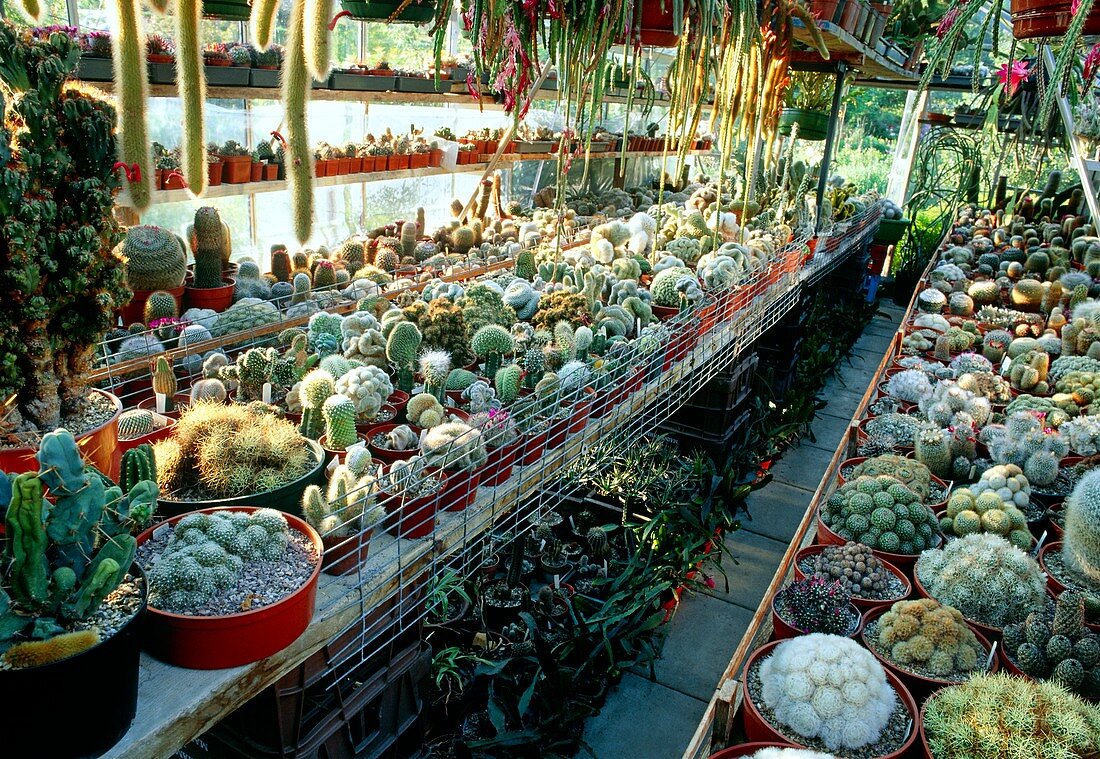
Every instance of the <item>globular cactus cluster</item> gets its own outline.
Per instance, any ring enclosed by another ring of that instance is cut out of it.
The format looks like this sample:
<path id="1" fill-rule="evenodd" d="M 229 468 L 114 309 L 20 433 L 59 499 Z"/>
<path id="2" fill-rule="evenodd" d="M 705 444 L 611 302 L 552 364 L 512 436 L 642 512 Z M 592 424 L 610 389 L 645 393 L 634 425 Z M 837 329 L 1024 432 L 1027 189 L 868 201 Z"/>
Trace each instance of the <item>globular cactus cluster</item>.
<path id="1" fill-rule="evenodd" d="M 868 458 L 856 465 L 849 474 L 847 478 L 853 480 L 863 476 L 876 477 L 882 475 L 887 475 L 902 483 L 916 494 L 923 501 L 929 497 L 931 482 L 931 474 L 927 467 L 918 461 L 894 454 L 885 454 Z"/>
<path id="2" fill-rule="evenodd" d="M 270 509 L 261 509 L 254 512 L 232 511 L 189 514 L 176 523 L 167 546 L 149 569 L 150 603 L 158 608 L 175 613 L 185 613 L 200 608 L 219 592 L 235 585 L 245 563 L 277 560 L 285 553 L 289 540 L 289 527 L 285 518 L 280 512 Z"/>
<path id="3" fill-rule="evenodd" d="M 759 670 L 763 702 L 774 714 L 779 724 L 793 731 L 796 736 L 820 739 L 829 750 L 856 749 L 879 740 L 897 705 L 897 694 L 887 681 L 883 667 L 870 652 L 848 638 L 814 633 L 783 641 L 761 664 Z M 827 672 L 826 678 L 815 673 L 819 670 Z"/>
<path id="4" fill-rule="evenodd" d="M 410 424 L 429 429 L 443 423 L 445 416 L 444 407 L 434 395 L 425 392 L 412 396 L 406 404 L 406 416 Z"/>
<path id="5" fill-rule="evenodd" d="M 1050 363 L 1050 357 L 1047 353 L 1036 350 L 1031 350 L 1013 358 L 1009 371 L 1009 380 L 1012 387 L 1018 391 L 1044 395 L 1049 393 L 1048 375 Z"/>
<path id="6" fill-rule="evenodd" d="M 1003 425 L 989 425 L 982 433 L 994 462 L 1003 465 L 1014 465 L 1020 468 L 1030 484 L 1044 486 L 1053 484 L 1058 477 L 1060 460 L 1069 452 L 1069 444 L 1056 430 L 1046 427 L 1042 418 L 1028 411 L 1019 411 L 1008 416 Z"/>
<path id="7" fill-rule="evenodd" d="M 44 434 L 37 455 L 41 470 L 17 475 L 0 483 L 0 506 L 5 512 L 6 535 L 0 589 L 0 644 L 8 667 L 36 667 L 78 654 L 99 642 L 99 633 L 73 637 L 59 637 L 66 626 L 93 615 L 128 574 L 137 549 L 131 530 L 142 530 L 152 517 L 158 495 L 156 483 L 142 479 L 125 492 L 118 486 L 107 486 L 100 475 L 86 471 L 75 439 L 65 428 Z"/>
<path id="8" fill-rule="evenodd" d="M 1027 528 L 1026 516 L 1013 502 L 1004 502 L 995 490 L 987 490 L 976 496 L 970 488 L 961 488 L 952 492 L 943 515 L 940 519 L 940 527 L 945 535 L 959 537 L 982 532 L 999 535 L 1021 550 L 1031 550 L 1032 538 Z"/>
<path id="9" fill-rule="evenodd" d="M 354 406 L 356 418 L 362 420 L 370 420 L 375 418 L 388 397 L 393 393 L 394 388 L 385 371 L 373 366 L 355 367 L 340 376 L 335 382 L 335 391 L 349 398 Z"/>
<path id="10" fill-rule="evenodd" d="M 898 601 L 878 619 L 876 642 L 889 659 L 905 669 L 927 674 L 939 680 L 962 680 L 971 672 L 984 669 L 986 652 L 983 648 L 959 611 L 950 606 L 941 605 L 937 600 L 924 599 Z"/>
<path id="11" fill-rule="evenodd" d="M 889 583 L 890 573 L 875 555 L 870 547 L 850 540 L 842 546 L 830 545 L 824 546 L 821 551 L 813 556 L 809 567 L 806 572 L 807 576 L 833 581 L 839 581 L 847 592 L 853 596 L 871 599 L 880 599 L 888 596 L 891 589 Z"/>
<path id="12" fill-rule="evenodd" d="M 471 471 L 484 464 L 487 457 L 484 440 L 480 431 L 463 422 L 447 422 L 430 429 L 421 440 L 420 447 L 424 464 L 448 470 L 460 470 Z"/>
<path id="13" fill-rule="evenodd" d="M 935 514 L 921 502 L 919 496 L 899 481 L 885 474 L 876 477 L 864 476 L 847 482 L 833 493 L 821 511 L 821 518 L 832 530 L 845 539 L 859 542 L 874 548 L 892 553 L 915 554 L 935 544 Z"/>
<path id="14" fill-rule="evenodd" d="M 922 553 L 916 565 L 917 578 L 932 598 L 956 608 L 969 619 L 996 628 L 1024 620 L 1028 614 L 1043 607 L 1046 597 L 1044 577 L 1035 560 L 997 535 L 979 532 L 948 542 L 943 548 Z"/>
<path id="15" fill-rule="evenodd" d="M 961 387 L 957 382 L 950 380 L 940 380 L 928 393 L 919 400 L 918 406 L 929 422 L 944 427 L 964 425 L 981 427 L 989 421 L 992 411 L 989 400 Z"/>
<path id="16" fill-rule="evenodd" d="M 851 631 L 855 623 L 850 604 L 851 596 L 840 580 L 828 580 L 814 575 L 803 579 L 794 581 L 780 591 L 782 597 L 777 600 L 777 606 L 782 606 L 781 615 L 787 623 L 800 631 L 844 635 Z"/>
<path id="17" fill-rule="evenodd" d="M 1100 692 L 1100 636 L 1088 631 L 1085 625 L 1085 599 L 1083 594 L 1068 588 L 1059 596 L 1053 609 L 1046 608 L 1031 613 L 1024 622 L 1006 626 L 1003 633 L 1002 644 L 1014 663 L 1028 676 L 1038 679 L 1051 679 L 1073 692 L 1088 698 L 1095 698 Z"/>

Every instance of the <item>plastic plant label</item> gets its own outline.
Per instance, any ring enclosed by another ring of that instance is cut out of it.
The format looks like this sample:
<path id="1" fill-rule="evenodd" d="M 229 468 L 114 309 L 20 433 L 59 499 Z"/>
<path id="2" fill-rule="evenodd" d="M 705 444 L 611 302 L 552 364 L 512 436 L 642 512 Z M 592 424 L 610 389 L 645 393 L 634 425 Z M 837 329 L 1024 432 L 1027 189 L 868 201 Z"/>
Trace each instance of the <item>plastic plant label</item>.
<path id="1" fill-rule="evenodd" d="M 553 584 L 556 589 L 560 589 L 560 576 L 557 574 L 553 574 Z"/>
<path id="2" fill-rule="evenodd" d="M 272 386 L 270 382 L 264 382 L 262 389 L 262 400 L 266 405 L 271 403 L 272 390 Z"/>
<path id="3" fill-rule="evenodd" d="M 1003 357 L 1000 371 L 1001 375 L 1006 376 L 1008 375 L 1012 364 L 1012 360 L 1007 354 Z"/>
<path id="4" fill-rule="evenodd" d="M 998 643 L 995 639 L 991 645 L 988 657 L 987 658 L 986 668 L 988 671 L 991 667 L 998 647 Z"/>
<path id="5" fill-rule="evenodd" d="M 167 401 L 167 394 L 157 392 L 155 394 L 156 412 L 163 415 L 166 411 Z"/>

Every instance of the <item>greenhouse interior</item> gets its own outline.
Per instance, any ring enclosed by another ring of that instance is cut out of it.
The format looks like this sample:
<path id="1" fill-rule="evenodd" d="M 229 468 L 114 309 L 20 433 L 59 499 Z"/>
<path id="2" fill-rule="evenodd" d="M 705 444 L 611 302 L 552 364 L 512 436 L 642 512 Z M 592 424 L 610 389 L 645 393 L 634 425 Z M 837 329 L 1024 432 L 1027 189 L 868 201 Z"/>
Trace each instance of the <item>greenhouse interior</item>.
<path id="1" fill-rule="evenodd" d="M 114 759 L 1098 759 L 1100 736 L 1100 1 L 1069 0 L 0 0 L 0 719 L 13 728 L 0 755 Z"/>

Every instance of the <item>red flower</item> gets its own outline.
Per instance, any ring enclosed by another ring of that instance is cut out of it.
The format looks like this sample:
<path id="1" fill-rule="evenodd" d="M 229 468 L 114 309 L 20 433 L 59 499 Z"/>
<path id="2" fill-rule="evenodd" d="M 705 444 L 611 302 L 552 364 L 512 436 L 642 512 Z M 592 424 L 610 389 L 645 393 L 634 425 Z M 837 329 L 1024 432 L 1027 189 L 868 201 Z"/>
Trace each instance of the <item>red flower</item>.
<path id="1" fill-rule="evenodd" d="M 948 33 L 955 23 L 961 13 L 960 9 L 964 3 L 958 7 L 954 7 L 947 11 L 937 26 L 936 33 L 936 38 L 941 39 Z"/>
<path id="2" fill-rule="evenodd" d="M 1003 65 L 997 73 L 997 77 L 1001 84 L 1005 86 L 1006 95 L 1010 97 L 1014 94 L 1020 83 L 1027 80 L 1031 73 L 1027 61 L 1012 61 Z"/>
<path id="3" fill-rule="evenodd" d="M 1083 74 L 1086 90 L 1095 76 L 1100 69 L 1100 41 L 1090 48 L 1084 59 L 1083 66 Z"/>

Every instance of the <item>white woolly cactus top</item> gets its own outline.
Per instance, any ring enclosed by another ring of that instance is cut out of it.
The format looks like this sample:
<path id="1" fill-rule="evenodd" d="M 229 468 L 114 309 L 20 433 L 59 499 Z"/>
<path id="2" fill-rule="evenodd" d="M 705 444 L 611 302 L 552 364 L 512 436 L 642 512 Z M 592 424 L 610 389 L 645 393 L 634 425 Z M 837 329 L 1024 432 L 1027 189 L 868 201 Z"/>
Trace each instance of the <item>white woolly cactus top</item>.
<path id="1" fill-rule="evenodd" d="M 1045 578 L 1035 560 L 1000 536 L 988 533 L 976 533 L 947 543 L 943 548 L 924 551 L 918 559 L 915 570 L 917 578 L 932 598 L 956 608 L 966 617 L 992 627 L 1000 628 L 1012 623 L 1023 621 L 1029 613 L 1043 607 L 1046 601 Z"/>
<path id="2" fill-rule="evenodd" d="M 788 748 L 763 748 L 753 753 L 748 759 L 836 759 L 833 755 L 806 749 Z"/>
<path id="3" fill-rule="evenodd" d="M 804 738 L 820 738 L 830 750 L 859 748 L 879 739 L 897 704 L 897 694 L 887 681 L 883 667 L 870 652 L 851 639 L 832 635 L 810 634 L 781 642 L 761 665 L 762 699 L 780 723 Z"/>
<path id="4" fill-rule="evenodd" d="M 913 403 L 919 402 L 932 391 L 932 385 L 925 373 L 916 369 L 908 369 L 891 376 L 886 385 L 886 390 L 889 395 L 902 401 Z"/>

